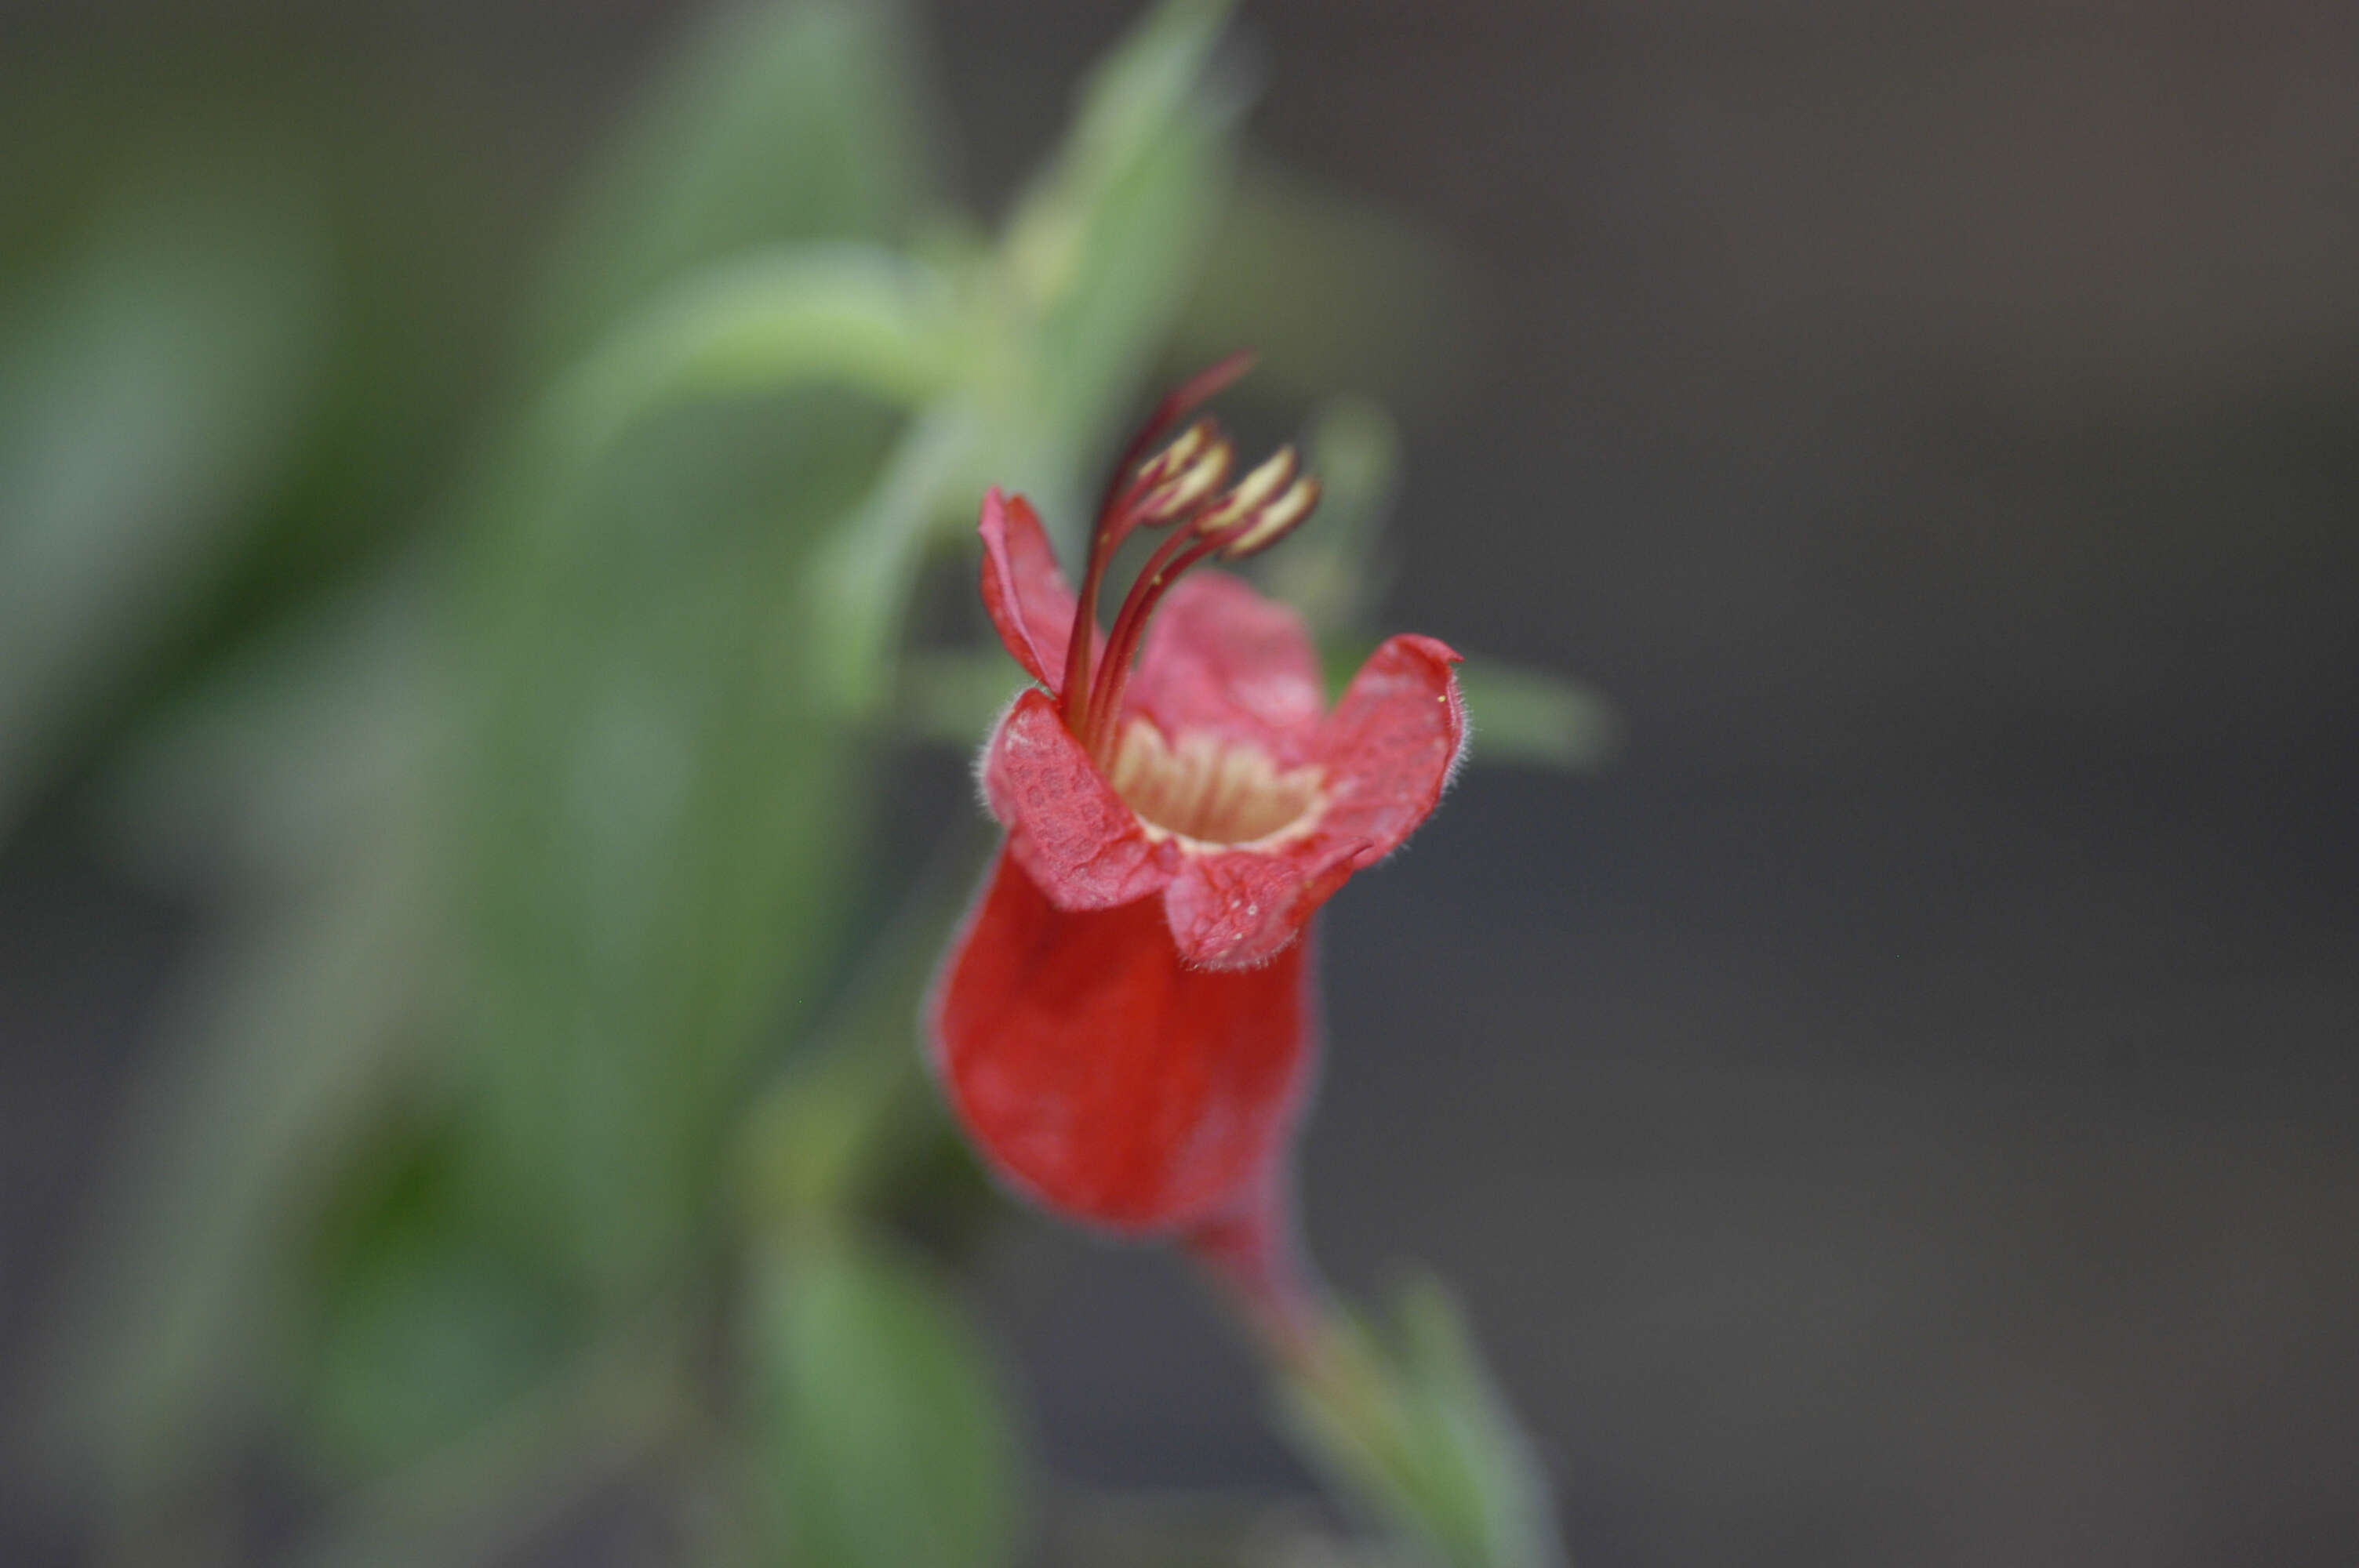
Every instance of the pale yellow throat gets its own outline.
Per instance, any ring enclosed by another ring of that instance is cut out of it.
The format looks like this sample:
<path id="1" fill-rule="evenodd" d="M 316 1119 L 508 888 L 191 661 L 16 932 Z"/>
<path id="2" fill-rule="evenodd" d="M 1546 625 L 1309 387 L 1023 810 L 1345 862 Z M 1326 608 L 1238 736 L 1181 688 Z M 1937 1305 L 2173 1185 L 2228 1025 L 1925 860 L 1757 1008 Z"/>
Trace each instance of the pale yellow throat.
<path id="1" fill-rule="evenodd" d="M 1151 722 L 1134 717 L 1125 724 L 1108 779 L 1114 789 L 1152 831 L 1171 835 L 1190 846 L 1231 847 L 1282 841 L 1310 830 L 1325 804 L 1321 770 L 1309 765 L 1281 772 L 1261 750 L 1198 731 L 1182 736 L 1175 748 Z"/>

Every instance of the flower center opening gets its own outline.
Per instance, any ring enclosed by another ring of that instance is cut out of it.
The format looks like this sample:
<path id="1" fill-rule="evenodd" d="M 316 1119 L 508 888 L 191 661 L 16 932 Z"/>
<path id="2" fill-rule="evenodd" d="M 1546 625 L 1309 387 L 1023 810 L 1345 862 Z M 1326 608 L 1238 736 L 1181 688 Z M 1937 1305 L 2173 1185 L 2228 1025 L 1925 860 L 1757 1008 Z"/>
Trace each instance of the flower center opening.
<path id="1" fill-rule="evenodd" d="M 1117 795 L 1151 827 L 1201 843 L 1228 846 L 1271 838 L 1315 819 L 1321 799 L 1320 770 L 1307 766 L 1281 772 L 1261 750 L 1200 732 L 1184 734 L 1174 747 L 1149 720 L 1134 718 L 1125 726 L 1108 779 Z"/>

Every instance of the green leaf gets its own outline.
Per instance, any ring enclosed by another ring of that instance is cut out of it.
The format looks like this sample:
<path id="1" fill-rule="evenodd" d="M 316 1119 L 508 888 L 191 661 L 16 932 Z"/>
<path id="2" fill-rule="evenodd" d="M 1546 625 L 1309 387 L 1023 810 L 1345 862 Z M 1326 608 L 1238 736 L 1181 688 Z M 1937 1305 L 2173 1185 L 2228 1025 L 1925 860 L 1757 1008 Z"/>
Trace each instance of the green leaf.
<path id="1" fill-rule="evenodd" d="M 406 1001 L 404 950 L 416 940 L 407 890 L 386 882 L 408 877 L 415 861 L 356 867 L 332 893 L 264 921 L 202 970 L 203 1011 L 145 1078 L 132 1124 L 141 1134 L 107 1212 L 117 1218 L 57 1357 L 64 1383 L 49 1432 L 54 1455 L 78 1451 L 96 1460 L 119 1507 L 127 1510 L 168 1490 L 185 1469 L 212 1463 L 219 1436 L 253 1413 L 286 1296 L 288 1249 L 333 1143 L 364 1123 L 376 1077 Z"/>
<path id="2" fill-rule="evenodd" d="M 255 1414 L 288 1313 L 295 1250 L 343 1147 L 363 1134 L 407 1066 L 401 1053 L 440 997 L 433 865 L 417 797 L 422 754 L 434 741 L 413 597 L 397 591 L 345 607 L 248 658 L 167 715 L 133 751 L 108 811 L 147 867 L 234 890 L 165 1005 L 152 1059 L 138 1078 L 94 1234 L 101 1240 L 74 1287 L 52 1352 L 45 1451 L 66 1465 L 95 1467 L 112 1520 L 132 1530 L 143 1509 L 223 1456 L 221 1436 Z"/>
<path id="3" fill-rule="evenodd" d="M 804 598 L 813 558 L 869 492 L 899 425 L 889 410 L 841 393 L 819 391 L 679 412 L 636 426 L 590 467 L 523 475 L 496 493 L 465 564 L 464 648 L 473 687 L 463 861 L 473 943 L 470 1027 L 460 1061 L 483 1162 L 483 1197 L 560 1249 L 602 1290 L 642 1290 L 712 1222 L 708 1203 L 755 1048 L 803 1020 L 846 931 L 847 880 L 861 845 L 869 752 L 841 722 L 820 681 Z"/>
<path id="4" fill-rule="evenodd" d="M 694 1428 L 701 1402 L 689 1375 L 697 1339 L 674 1314 L 661 1313 L 625 1324 L 461 1438 L 401 1468 L 342 1490 L 300 1546 L 280 1558 L 299 1568 L 484 1568 L 518 1560 L 596 1499 L 675 1453 Z"/>
<path id="5" fill-rule="evenodd" d="M 758 1372 L 752 1481 L 769 1502 L 778 1559 L 804 1568 L 988 1568 L 1011 1561 L 1018 1543 L 1020 1458 L 1017 1435 L 993 1368 L 953 1300 L 928 1271 L 903 1257 L 841 1243 L 821 1243 L 772 1260 L 758 1295 L 751 1349 Z"/>
<path id="6" fill-rule="evenodd" d="M 986 845 L 980 822 L 951 824 L 892 918 L 863 945 L 862 959 L 823 1021 L 753 1103 L 740 1130 L 739 1173 L 745 1221 L 757 1233 L 789 1237 L 839 1224 L 845 1216 L 864 1210 L 913 1172 L 948 1135 L 948 1119 L 923 1062 L 919 1021 L 946 946 L 969 903 Z"/>
<path id="7" fill-rule="evenodd" d="M 762 393 L 824 383 L 853 388 L 894 403 L 914 404 L 945 386 L 956 365 L 946 287 L 929 269 L 876 246 L 832 243 L 775 248 L 706 268 L 669 286 L 560 384 L 549 406 L 550 430 L 577 460 L 586 460 L 632 423 L 669 405 L 716 395 Z"/>
<path id="8" fill-rule="evenodd" d="M 927 546 L 945 518 L 963 518 L 972 497 L 964 483 L 979 441 L 982 421 L 973 406 L 962 398 L 944 398 L 913 420 L 860 513 L 837 533 L 810 573 L 807 607 L 820 682 L 840 710 L 847 716 L 868 718 L 890 696 L 909 594 Z"/>
<path id="9" fill-rule="evenodd" d="M 1317 409 L 1304 442 L 1304 466 L 1321 481 L 1321 497 L 1314 520 L 1261 559 L 1259 579 L 1272 594 L 1299 609 L 1317 636 L 1362 632 L 1392 575 L 1394 557 L 1385 534 L 1398 485 L 1400 437 L 1397 425 L 1382 406 L 1365 398 L 1341 397 Z"/>
<path id="10" fill-rule="evenodd" d="M 1378 208 L 1259 159 L 1249 159 L 1205 252 L 1201 282 L 1176 327 L 1177 347 L 1192 358 L 1209 361 L 1244 342 L 1257 349 L 1256 380 L 1278 397 L 1309 398 L 1341 385 L 1363 388 L 1398 405 L 1431 404 L 1436 387 L 1447 387 L 1468 359 L 1462 295 L 1451 287 L 1450 257 L 1439 242 Z"/>
<path id="11" fill-rule="evenodd" d="M 4 836 L 91 707 L 111 700 L 141 659 L 201 605 L 256 524 L 260 503 L 292 458 L 325 357 L 330 270 L 322 220 L 299 181 L 275 170 L 181 170 L 117 195 L 55 276 L 20 301 L 0 338 L 0 836 Z"/>
<path id="12" fill-rule="evenodd" d="M 1558 1568 L 1562 1563 L 1547 1486 L 1517 1424 L 1486 1370 L 1453 1301 L 1438 1280 L 1415 1279 L 1401 1292 L 1389 1334 L 1344 1319 L 1327 1325 L 1322 1340 L 1285 1369 L 1280 1413 L 1307 1454 L 1353 1501 L 1394 1533 L 1454 1568 Z"/>
<path id="13" fill-rule="evenodd" d="M 1476 765 L 1529 765 L 1577 772 L 1600 769 L 1614 761 L 1622 744 L 1621 719 L 1610 701 L 1593 688 L 1566 677 L 1470 654 L 1456 669 L 1469 719 L 1469 760 Z M 1321 661 L 1330 691 L 1341 690 L 1374 647 L 1364 637 L 1326 639 L 1321 647 Z"/>
<path id="14" fill-rule="evenodd" d="M 836 0 L 722 6 L 686 47 L 592 181 L 549 282 L 547 341 L 557 360 L 571 360 L 612 322 L 672 277 L 733 254 L 780 242 L 839 239 L 885 240 L 904 233 L 932 196 L 922 136 L 930 116 L 898 16 L 890 5 Z"/>
<path id="15" fill-rule="evenodd" d="M 1005 420 L 1002 482 L 1027 491 L 1053 520 L 1071 518 L 1082 469 L 1106 443 L 1196 281 L 1201 262 L 1229 187 L 1244 95 L 1211 68 L 1231 5 L 1225 0 L 1166 0 L 1093 71 L 1071 132 L 1054 164 L 1026 195 L 1004 236 L 999 257 L 1002 296 L 1018 328 L 1015 385 L 989 388 Z"/>
<path id="16" fill-rule="evenodd" d="M 1458 669 L 1472 730 L 1471 757 L 1477 764 L 1514 763 L 1589 772 L 1612 762 L 1621 745 L 1621 723 L 1609 700 L 1584 685 L 1547 673 L 1471 655 Z"/>
<path id="17" fill-rule="evenodd" d="M 416 1462 L 485 1426 L 495 1414 L 551 1376 L 579 1341 L 580 1315 L 556 1282 L 533 1268 L 529 1252 L 484 1230 L 462 1184 L 455 1147 L 448 1136 L 393 1129 L 391 1156 L 358 1172 L 343 1199 L 322 1217 L 303 1392 L 312 1439 L 342 1465 L 366 1473 Z"/>
<path id="18" fill-rule="evenodd" d="M 424 831 L 421 784 L 436 749 L 447 742 L 448 695 L 434 670 L 434 598 L 420 562 L 411 559 L 254 639 L 132 730 L 99 794 L 99 809 L 113 848 L 146 877 L 197 889 L 266 889 L 271 898 L 297 903 L 348 879 L 353 853 L 392 837 L 412 855 Z"/>
<path id="19" fill-rule="evenodd" d="M 895 711 L 905 733 L 915 739 L 972 752 L 980 749 L 995 722 L 1027 681 L 1024 673 L 995 643 L 987 649 L 929 651 L 909 655 L 904 662 L 904 694 Z"/>

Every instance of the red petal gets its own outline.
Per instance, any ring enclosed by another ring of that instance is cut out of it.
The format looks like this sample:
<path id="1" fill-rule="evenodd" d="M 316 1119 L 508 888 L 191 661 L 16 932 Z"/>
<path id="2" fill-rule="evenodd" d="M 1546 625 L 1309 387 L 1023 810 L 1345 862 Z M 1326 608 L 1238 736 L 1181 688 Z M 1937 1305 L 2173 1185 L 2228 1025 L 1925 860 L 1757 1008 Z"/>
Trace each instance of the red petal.
<path id="1" fill-rule="evenodd" d="M 1206 571 L 1173 585 L 1147 630 L 1138 665 L 1128 689 L 1128 706 L 1151 717 L 1169 738 L 1203 730 L 1257 746 L 1282 767 L 1295 766 L 1309 757 L 1324 701 L 1318 664 L 1308 631 L 1294 610 L 1264 597 L 1237 578 Z"/>
<path id="2" fill-rule="evenodd" d="M 1035 688 L 1020 694 L 985 750 L 981 777 L 993 816 L 1010 828 L 1009 849 L 1060 909 L 1102 909 L 1144 898 L 1167 883 L 1179 851 L 1169 840 L 1157 841 L 1146 832 L 1135 813 L 1118 797 L 1059 716 L 1054 700 Z"/>
<path id="3" fill-rule="evenodd" d="M 1062 576 L 1037 514 L 1022 496 L 1006 496 L 996 486 L 985 493 L 978 531 L 984 547 L 981 583 L 984 605 L 1006 647 L 1034 678 L 1060 692 L 1067 647 L 1077 608 L 1076 597 Z"/>
<path id="4" fill-rule="evenodd" d="M 934 1060 L 957 1113 L 994 1169 L 1009 1184 L 1064 1215 L 1133 1234 L 1172 1231 L 1238 1211 L 1284 1146 L 1303 1098 L 1314 1054 L 1307 943 L 1295 943 L 1260 969 L 1216 972 L 1184 966 L 1167 932 L 1161 903 L 1152 899 L 1094 913 L 1060 912 L 1005 852 L 938 980 L 930 1026 Z"/>
<path id="5" fill-rule="evenodd" d="M 1364 846 L 1355 863 L 1366 865 L 1395 849 L 1435 807 L 1457 762 L 1466 736 L 1463 705 L 1451 668 L 1461 656 L 1437 639 L 1398 634 L 1380 645 L 1357 673 L 1319 735 L 1320 758 L 1327 769 L 1330 804 L 1320 823 L 1321 836 L 1356 840 Z"/>
<path id="6" fill-rule="evenodd" d="M 1164 892 L 1164 905 L 1173 941 L 1185 963 L 1213 969 L 1247 968 L 1271 961 L 1289 946 L 1318 907 L 1347 881 L 1364 846 L 1356 842 L 1337 843 L 1322 833 L 1316 842 L 1305 841 L 1299 853 L 1242 850 L 1186 855 Z"/>

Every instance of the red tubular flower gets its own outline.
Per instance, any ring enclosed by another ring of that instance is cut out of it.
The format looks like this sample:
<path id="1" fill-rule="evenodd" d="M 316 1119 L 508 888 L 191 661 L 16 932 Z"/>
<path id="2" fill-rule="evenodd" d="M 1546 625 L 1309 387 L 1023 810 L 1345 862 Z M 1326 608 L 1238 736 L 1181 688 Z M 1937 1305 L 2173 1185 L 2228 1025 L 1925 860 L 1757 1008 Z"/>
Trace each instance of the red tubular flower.
<path id="1" fill-rule="evenodd" d="M 1040 685 L 1018 697 L 990 739 L 979 769 L 986 803 L 1008 833 L 995 870 L 946 958 L 930 1014 L 931 1051 L 953 1108 L 994 1169 L 1011 1184 L 1058 1212 L 1125 1235 L 1180 1234 L 1234 1275 L 1277 1270 L 1286 1149 L 1312 1074 L 1316 1027 L 1308 923 L 1352 873 L 1394 850 L 1438 803 L 1462 747 L 1465 722 L 1449 647 L 1427 636 L 1397 635 L 1377 648 L 1329 713 L 1310 638 L 1299 617 L 1230 576 L 1181 574 L 1213 554 L 1233 559 L 1275 543 L 1316 504 L 1316 481 L 1297 477 L 1288 450 L 1229 486 L 1230 446 L 1210 421 L 1198 422 L 1151 459 L 1147 448 L 1244 365 L 1227 361 L 1168 397 L 1117 469 L 1094 528 L 1081 594 L 1068 588 L 1031 506 L 994 489 L 982 506 L 983 599 L 1006 648 Z M 1098 627 L 1095 602 L 1110 557 L 1133 531 L 1166 526 L 1173 531 L 1141 569 L 1109 633 Z"/>

